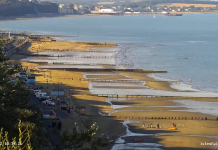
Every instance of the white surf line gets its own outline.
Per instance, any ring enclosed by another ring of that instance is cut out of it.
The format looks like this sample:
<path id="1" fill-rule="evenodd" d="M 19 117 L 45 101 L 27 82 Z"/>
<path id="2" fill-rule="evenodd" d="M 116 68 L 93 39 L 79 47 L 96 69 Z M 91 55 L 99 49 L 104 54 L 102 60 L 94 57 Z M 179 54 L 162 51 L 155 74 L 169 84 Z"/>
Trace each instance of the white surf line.
<path id="1" fill-rule="evenodd" d="M 184 107 L 187 109 L 185 110 L 170 110 L 173 111 L 181 111 L 192 112 L 196 112 L 200 113 L 207 114 L 215 116 L 218 116 L 218 112 L 217 110 L 218 106 L 218 102 L 208 102 L 204 101 L 188 100 L 168 100 L 176 103 L 177 103 L 177 106 Z"/>
<path id="2" fill-rule="evenodd" d="M 111 150 L 127 150 L 127 149 L 131 150 L 135 149 L 133 150 L 147 150 L 145 149 L 152 150 L 150 149 L 155 150 L 161 150 L 161 148 L 158 148 L 162 146 L 162 145 L 155 143 L 126 143 L 126 142 L 123 138 L 127 137 L 136 136 L 155 136 L 155 134 L 148 134 L 134 133 L 129 130 L 129 128 L 128 124 L 135 123 L 143 123 L 140 121 L 134 121 L 126 120 L 123 122 L 123 126 L 127 127 L 126 128 L 126 135 L 120 137 L 116 140 L 115 144 L 112 148 Z"/>
<path id="3" fill-rule="evenodd" d="M 193 87 L 192 85 L 189 85 L 192 83 L 186 84 L 182 82 L 184 81 L 181 81 L 170 79 L 158 77 L 153 74 L 148 74 L 147 76 L 155 80 L 160 81 L 165 81 L 170 83 L 170 87 L 179 91 L 202 91 L 194 88 Z"/>

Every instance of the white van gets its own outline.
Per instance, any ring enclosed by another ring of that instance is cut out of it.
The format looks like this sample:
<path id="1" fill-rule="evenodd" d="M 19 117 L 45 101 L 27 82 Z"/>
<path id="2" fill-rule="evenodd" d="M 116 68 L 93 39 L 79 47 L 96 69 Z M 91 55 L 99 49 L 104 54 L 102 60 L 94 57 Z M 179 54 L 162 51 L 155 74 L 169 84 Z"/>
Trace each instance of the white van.
<path id="1" fill-rule="evenodd" d="M 33 90 L 35 96 L 37 94 L 35 93 L 42 92 L 41 90 Z"/>
<path id="2" fill-rule="evenodd" d="M 47 94 L 46 92 L 41 92 L 43 91 L 35 93 L 36 97 L 40 98 L 48 95 Z"/>

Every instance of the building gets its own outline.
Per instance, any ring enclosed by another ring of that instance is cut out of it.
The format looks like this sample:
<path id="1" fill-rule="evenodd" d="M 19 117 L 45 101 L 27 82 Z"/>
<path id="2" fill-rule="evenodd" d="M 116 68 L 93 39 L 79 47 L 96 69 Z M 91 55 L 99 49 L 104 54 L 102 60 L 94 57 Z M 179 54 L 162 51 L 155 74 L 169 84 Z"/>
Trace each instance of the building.
<path id="1" fill-rule="evenodd" d="M 99 7 L 96 6 L 95 9 L 95 11 L 99 11 Z"/>
<path id="2" fill-rule="evenodd" d="M 77 5 L 74 5 L 74 9 L 77 10 L 79 9 Z"/>
<path id="3" fill-rule="evenodd" d="M 57 89 L 52 89 L 51 92 L 51 96 L 64 96 L 65 93 L 64 90 L 60 89 L 59 90 Z"/>
<path id="4" fill-rule="evenodd" d="M 103 14 L 116 15 L 118 15 L 124 13 L 120 11 L 116 11 L 113 9 L 100 9 L 97 11 L 91 11 L 92 14 Z"/>
<path id="5" fill-rule="evenodd" d="M 99 12 L 106 13 L 111 13 L 115 12 L 114 9 L 100 9 Z"/>
<path id="6" fill-rule="evenodd" d="M 35 77 L 28 77 L 27 80 L 28 83 L 35 83 L 36 82 Z"/>
<path id="7" fill-rule="evenodd" d="M 61 14 L 73 14 L 74 13 L 74 9 L 70 8 L 69 5 L 63 4 L 59 4 L 58 8 L 58 12 Z"/>

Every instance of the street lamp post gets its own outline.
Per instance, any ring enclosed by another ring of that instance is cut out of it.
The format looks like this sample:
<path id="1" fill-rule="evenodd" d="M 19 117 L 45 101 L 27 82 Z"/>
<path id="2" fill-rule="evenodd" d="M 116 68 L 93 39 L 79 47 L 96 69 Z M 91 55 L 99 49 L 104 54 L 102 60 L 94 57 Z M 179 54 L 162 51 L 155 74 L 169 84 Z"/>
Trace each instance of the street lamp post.
<path id="1" fill-rule="evenodd" d="M 48 85 L 49 80 L 50 82 L 49 78 L 52 78 L 51 73 L 51 71 L 49 75 L 45 75 L 45 72 L 44 74 L 44 78 L 48 77 L 47 78 L 46 82 L 47 80 L 47 90 L 49 88 Z"/>

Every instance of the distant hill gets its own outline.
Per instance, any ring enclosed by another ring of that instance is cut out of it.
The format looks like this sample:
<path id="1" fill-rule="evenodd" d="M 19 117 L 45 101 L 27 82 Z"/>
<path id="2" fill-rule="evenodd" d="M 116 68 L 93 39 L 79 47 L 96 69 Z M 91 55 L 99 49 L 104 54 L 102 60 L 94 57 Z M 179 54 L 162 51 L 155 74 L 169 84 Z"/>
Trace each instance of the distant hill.
<path id="1" fill-rule="evenodd" d="M 152 5 L 154 6 L 158 4 L 169 3 L 186 3 L 191 4 L 189 3 L 198 4 L 216 4 L 217 6 L 218 2 L 218 1 L 206 0 L 40 0 L 43 1 L 48 1 L 56 3 L 74 3 L 83 4 L 87 4 L 91 5 L 92 4 L 94 5 L 100 2 L 114 2 L 115 4 L 118 3 L 123 3 L 123 4 L 127 3 L 131 3 L 136 2 L 136 3 L 141 2 L 149 4 L 147 5 Z"/>
<path id="2" fill-rule="evenodd" d="M 166 3 L 168 4 L 164 3 L 166 4 L 157 4 L 156 6 L 160 7 L 160 6 L 175 7 L 188 7 L 192 6 L 199 7 L 217 7 L 217 5 L 211 4 L 194 4 L 190 3 L 192 4 L 182 3 Z"/>
<path id="3" fill-rule="evenodd" d="M 14 3 L 1 4 L 0 7 L 0 16 L 20 16 L 30 14 L 50 13 L 58 13 L 58 4 L 51 3 L 48 5 L 38 4 L 30 2 L 12 2 Z"/>

